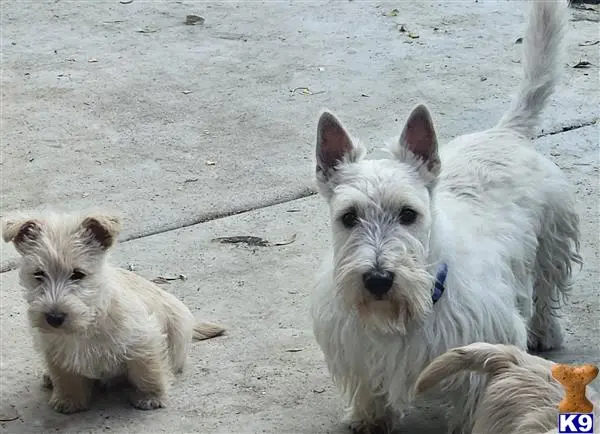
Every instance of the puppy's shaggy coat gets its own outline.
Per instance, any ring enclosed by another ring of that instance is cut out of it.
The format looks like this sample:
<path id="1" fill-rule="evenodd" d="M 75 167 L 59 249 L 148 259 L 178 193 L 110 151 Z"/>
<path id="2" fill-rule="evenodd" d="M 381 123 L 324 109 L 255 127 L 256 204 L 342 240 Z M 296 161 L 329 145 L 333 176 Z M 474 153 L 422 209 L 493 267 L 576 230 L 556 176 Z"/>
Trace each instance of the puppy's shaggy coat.
<path id="1" fill-rule="evenodd" d="M 420 395 L 450 377 L 464 371 L 471 371 L 480 373 L 487 377 L 487 383 L 473 416 L 474 424 L 472 434 L 557 434 L 558 406 L 565 393 L 563 386 L 553 378 L 551 370 L 554 363 L 540 357 L 528 354 L 514 346 L 475 343 L 470 345 L 453 349 L 435 359 L 420 375 L 415 385 L 416 393 Z M 587 387 L 587 396 L 593 404 L 596 424 L 594 434 L 599 432 L 598 422 L 600 418 L 600 400 L 597 393 L 591 387 Z"/>
<path id="2" fill-rule="evenodd" d="M 37 349 L 43 354 L 48 373 L 44 380 L 53 388 L 50 406 L 59 412 L 68 413 L 89 409 L 94 380 L 112 382 L 124 379 L 132 386 L 131 399 L 134 406 L 141 409 L 153 409 L 163 406 L 173 374 L 183 371 L 191 339 L 206 339 L 221 334 L 224 330 L 216 324 L 197 322 L 188 308 L 178 299 L 147 280 L 131 272 L 111 266 L 107 260 L 107 254 L 116 241 L 121 225 L 119 217 L 99 214 L 83 216 L 51 213 L 38 219 L 23 218 L 8 219 L 3 222 L 3 237 L 6 242 L 12 241 L 21 256 L 19 275 L 28 305 L 28 316 Z"/>
<path id="3" fill-rule="evenodd" d="M 398 142 L 390 147 L 391 159 L 363 160 L 365 152 L 333 114 L 324 111 L 319 120 L 316 151 L 318 188 L 329 205 L 333 237 L 333 250 L 317 280 L 311 307 L 316 339 L 324 353 L 330 373 L 349 404 L 348 423 L 361 433 L 391 429 L 410 403 L 410 392 L 419 374 L 431 360 L 449 349 L 478 341 L 509 344 L 541 350 L 557 347 L 562 343 L 562 330 L 553 311 L 559 308 L 559 299 L 569 290 L 572 265 L 582 263 L 579 253 L 579 221 L 570 187 L 557 165 L 535 151 L 530 140 L 541 111 L 553 92 L 561 67 L 560 48 L 566 26 L 567 4 L 562 0 L 536 0 L 531 3 L 532 8 L 523 46 L 524 79 L 513 103 L 497 125 L 488 130 L 459 137 L 439 148 L 431 117 L 425 106 L 419 105 L 409 116 Z M 440 387 L 440 395 L 455 406 L 449 428 L 469 434 L 482 382 L 477 377 L 470 382 L 460 375 Z M 443 279 L 446 290 L 435 305 L 432 297 L 436 279 Z"/>

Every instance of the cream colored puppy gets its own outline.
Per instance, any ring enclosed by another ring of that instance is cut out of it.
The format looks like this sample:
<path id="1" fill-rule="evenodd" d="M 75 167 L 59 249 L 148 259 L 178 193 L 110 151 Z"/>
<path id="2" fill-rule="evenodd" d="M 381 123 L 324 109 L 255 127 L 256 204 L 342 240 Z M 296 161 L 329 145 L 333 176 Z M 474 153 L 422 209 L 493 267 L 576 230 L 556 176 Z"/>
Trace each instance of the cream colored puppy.
<path id="1" fill-rule="evenodd" d="M 50 407 L 65 414 L 89 409 L 94 380 L 105 382 L 124 379 L 132 386 L 131 400 L 134 406 L 141 409 L 154 409 L 164 406 L 169 386 L 174 374 L 182 372 L 192 339 L 206 339 L 222 334 L 224 329 L 215 324 L 198 322 L 187 307 L 178 299 L 147 280 L 131 272 L 111 266 L 107 260 L 108 252 L 115 243 L 121 228 L 119 217 L 97 214 L 88 215 L 48 214 L 37 219 L 21 218 L 8 219 L 3 222 L 3 239 L 14 244 L 21 257 L 19 275 L 28 305 L 28 316 L 37 349 L 43 354 L 48 370 L 45 382 L 53 388 Z"/>
<path id="2" fill-rule="evenodd" d="M 553 378 L 551 370 L 553 362 L 527 353 L 512 345 L 494 345 L 480 342 L 450 350 L 432 361 L 420 375 L 415 386 L 417 396 L 451 376 L 466 371 L 479 372 L 488 375 L 488 382 L 474 413 L 474 426 L 471 434 L 558 434 L 558 404 L 564 396 L 563 386 Z M 594 405 L 594 412 L 596 424 L 600 422 L 600 401 L 596 393 L 588 386 L 586 395 Z M 594 426 L 594 434 L 599 432 L 598 426 Z"/>

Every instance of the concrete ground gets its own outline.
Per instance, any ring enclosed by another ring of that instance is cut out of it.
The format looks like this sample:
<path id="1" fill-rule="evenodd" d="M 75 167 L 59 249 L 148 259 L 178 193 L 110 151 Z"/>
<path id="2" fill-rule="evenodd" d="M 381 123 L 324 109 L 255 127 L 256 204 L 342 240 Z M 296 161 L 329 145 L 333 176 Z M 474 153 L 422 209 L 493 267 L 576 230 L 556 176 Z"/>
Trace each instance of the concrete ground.
<path id="1" fill-rule="evenodd" d="M 47 407 L 48 393 L 41 388 L 41 364 L 32 349 L 15 268 L 17 255 L 11 245 L 2 245 L 0 284 L 0 431 L 8 433 L 189 432 L 216 433 L 343 433 L 342 404 L 328 376 L 310 328 L 307 305 L 314 272 L 330 241 L 326 205 L 313 191 L 315 121 L 322 106 L 332 109 L 373 150 L 398 133 L 410 108 L 421 100 L 429 104 L 441 140 L 493 125 L 505 109 L 520 76 L 520 43 L 527 9 L 521 1 L 391 2 L 343 1 L 317 2 L 257 2 L 129 1 L 91 2 L 5 0 L 0 3 L 2 69 L 1 214 L 24 209 L 109 207 L 121 211 L 126 227 L 113 259 L 149 278 L 184 275 L 187 279 L 170 281 L 164 287 L 184 300 L 198 317 L 225 323 L 228 336 L 194 344 L 187 371 L 173 388 L 168 408 L 146 413 L 131 409 L 121 394 L 99 397 L 89 412 L 68 416 L 53 413 Z M 565 348 L 548 356 L 559 361 L 600 363 L 600 295 L 598 98 L 598 6 L 584 5 L 572 10 L 563 82 L 546 113 L 536 147 L 563 168 L 577 189 L 582 222 L 584 267 L 579 276 L 564 321 L 568 333 Z M 405 433 L 442 432 L 437 418 L 418 413 L 406 424 Z M 285 245 L 267 247 L 216 243 L 213 238 L 238 235 L 254 236 Z M 184 23 L 188 14 L 202 16 L 205 22 L 192 25 Z"/>

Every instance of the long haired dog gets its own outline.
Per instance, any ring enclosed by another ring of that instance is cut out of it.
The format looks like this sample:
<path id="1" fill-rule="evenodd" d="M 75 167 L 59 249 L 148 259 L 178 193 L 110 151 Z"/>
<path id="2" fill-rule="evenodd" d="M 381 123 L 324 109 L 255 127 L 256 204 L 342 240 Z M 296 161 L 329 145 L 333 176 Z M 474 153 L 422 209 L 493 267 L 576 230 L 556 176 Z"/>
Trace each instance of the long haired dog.
<path id="1" fill-rule="evenodd" d="M 53 388 L 50 406 L 58 412 L 71 413 L 89 408 L 93 384 L 98 380 L 105 382 L 119 381 L 124 378 L 132 387 L 131 399 L 134 406 L 141 409 L 154 409 L 163 406 L 173 374 L 183 371 L 191 339 L 206 339 L 221 334 L 224 330 L 216 324 L 197 322 L 188 308 L 179 300 L 147 280 L 131 272 L 111 266 L 107 260 L 108 252 L 115 243 L 121 227 L 120 219 L 114 216 L 95 214 L 85 216 L 50 214 L 38 219 L 9 219 L 3 222 L 3 237 L 6 242 L 13 242 L 21 257 L 19 275 L 28 305 L 28 316 L 37 349 L 43 354 L 48 373 L 44 380 Z"/>
<path id="2" fill-rule="evenodd" d="M 512 344 L 542 351 L 561 345 L 562 331 L 553 310 L 558 309 L 561 296 L 568 291 L 573 263 L 580 264 L 578 219 L 571 190 L 559 167 L 535 151 L 530 138 L 559 77 L 561 44 L 566 27 L 567 5 L 563 0 L 549 1 L 535 0 L 532 7 L 523 47 L 524 79 L 512 105 L 493 129 L 458 137 L 439 149 L 431 117 L 426 107 L 418 105 L 409 116 L 398 142 L 388 148 L 392 157 L 378 160 L 363 159 L 365 152 L 334 115 L 326 111 L 319 118 L 316 149 L 318 189 L 329 205 L 333 237 L 333 255 L 326 260 L 314 291 L 311 310 L 316 339 L 324 354 L 331 375 L 349 404 L 348 422 L 355 430 L 390 429 L 410 402 L 409 392 L 421 371 L 433 358 L 451 348 L 479 341 Z M 463 376 L 448 384 L 439 392 L 458 409 L 449 425 L 468 433 L 481 382 L 468 383 Z"/>
<path id="3" fill-rule="evenodd" d="M 480 342 L 453 349 L 436 358 L 420 375 L 414 388 L 419 396 L 448 378 L 461 372 L 468 371 L 480 373 L 487 377 L 487 383 L 473 416 L 474 424 L 472 434 L 558 434 L 558 405 L 565 393 L 562 385 L 553 378 L 551 370 L 555 364 L 543 358 L 531 355 L 513 345 L 495 345 Z M 600 420 L 600 401 L 596 393 L 589 387 L 587 395 L 595 405 L 594 409 L 596 420 Z"/>

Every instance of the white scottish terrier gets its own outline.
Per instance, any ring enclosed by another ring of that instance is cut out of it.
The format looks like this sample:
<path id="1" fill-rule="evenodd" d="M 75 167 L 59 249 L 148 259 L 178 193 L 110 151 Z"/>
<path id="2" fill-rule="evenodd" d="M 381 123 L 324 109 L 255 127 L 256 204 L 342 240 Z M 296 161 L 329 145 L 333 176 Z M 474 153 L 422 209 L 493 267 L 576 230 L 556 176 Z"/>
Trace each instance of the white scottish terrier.
<path id="1" fill-rule="evenodd" d="M 173 295 L 133 272 L 112 266 L 107 260 L 121 230 L 121 217 L 104 213 L 61 213 L 45 212 L 34 218 L 17 215 L 2 220 L 2 237 L 7 242 L 12 242 L 21 256 L 19 278 L 27 304 L 27 313 L 36 349 L 42 354 L 47 372 L 43 378 L 45 385 L 53 389 L 49 405 L 60 413 L 73 413 L 90 409 L 94 386 L 99 383 L 105 385 L 127 382 L 130 386 L 130 400 L 136 408 L 147 410 L 157 409 L 165 405 L 169 388 L 175 375 L 183 371 L 192 341 L 212 338 L 223 333 L 224 329 L 217 324 L 197 321 L 187 306 Z"/>
<path id="2" fill-rule="evenodd" d="M 364 160 L 364 150 L 329 111 L 319 118 L 316 150 L 318 187 L 330 207 L 334 249 L 318 280 L 311 305 L 315 336 L 324 353 L 330 373 L 350 405 L 348 420 L 352 428 L 360 432 L 390 431 L 411 402 L 415 380 L 432 359 L 452 348 L 478 342 L 511 344 L 523 349 L 546 350 L 560 346 L 563 336 L 555 312 L 568 289 L 573 264 L 582 264 L 579 252 L 579 223 L 570 186 L 557 166 L 536 152 L 530 140 L 541 112 L 559 79 L 561 46 L 567 20 L 567 6 L 564 1 L 534 1 L 523 46 L 524 79 L 511 108 L 493 129 L 459 137 L 439 148 L 429 111 L 421 104 L 411 112 L 398 142 L 389 147 L 392 159 Z M 482 389 L 481 377 L 464 375 L 449 379 L 439 387 L 440 396 L 452 403 L 454 412 L 449 424 L 452 432 L 470 433 L 473 412 Z"/>

